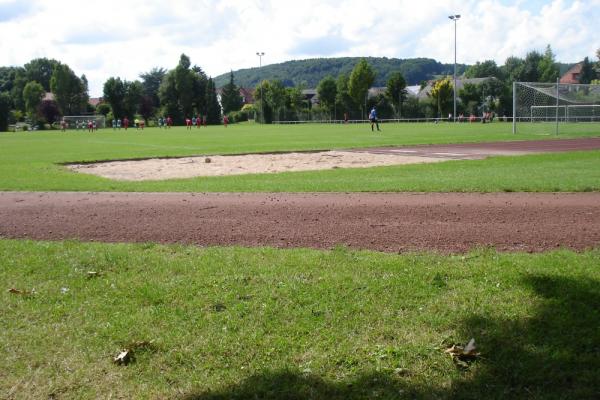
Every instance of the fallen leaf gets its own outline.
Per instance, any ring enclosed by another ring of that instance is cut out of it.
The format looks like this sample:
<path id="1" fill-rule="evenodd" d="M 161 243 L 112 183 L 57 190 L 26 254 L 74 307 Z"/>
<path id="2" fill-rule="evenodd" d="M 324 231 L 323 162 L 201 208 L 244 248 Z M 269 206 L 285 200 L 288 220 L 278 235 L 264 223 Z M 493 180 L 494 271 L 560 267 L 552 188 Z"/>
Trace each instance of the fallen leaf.
<path id="1" fill-rule="evenodd" d="M 465 361 L 474 359 L 480 355 L 476 347 L 474 338 L 472 338 L 465 347 L 458 345 L 453 345 L 444 352 L 450 354 L 454 361 L 458 364 L 462 366 L 466 366 Z"/>
<path id="2" fill-rule="evenodd" d="M 100 274 L 98 272 L 94 271 L 87 271 L 87 277 L 90 278 L 98 277 Z"/>
<path id="3" fill-rule="evenodd" d="M 7 292 L 20 295 L 27 296 L 35 294 L 35 289 L 34 289 L 31 291 L 24 290 L 13 288 L 11 288 L 7 290 Z"/>
<path id="4" fill-rule="evenodd" d="M 132 350 L 124 349 L 115 357 L 114 356 L 113 362 L 119 365 L 126 365 L 132 360 L 133 356 Z"/>

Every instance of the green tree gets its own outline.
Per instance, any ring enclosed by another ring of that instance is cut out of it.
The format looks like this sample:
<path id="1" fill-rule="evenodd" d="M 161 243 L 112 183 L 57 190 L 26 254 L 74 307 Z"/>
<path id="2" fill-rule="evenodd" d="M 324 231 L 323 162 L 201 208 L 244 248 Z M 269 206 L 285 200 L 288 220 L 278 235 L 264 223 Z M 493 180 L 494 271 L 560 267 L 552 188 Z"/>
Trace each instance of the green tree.
<path id="1" fill-rule="evenodd" d="M 166 74 L 166 75 L 159 89 L 159 96 L 162 107 L 162 113 L 166 116 L 171 116 L 176 124 L 180 124 L 183 120 L 183 117 L 179 107 L 178 96 L 175 83 L 175 75 L 173 69 Z"/>
<path id="2" fill-rule="evenodd" d="M 151 99 L 153 107 L 157 108 L 160 106 L 159 89 L 162 82 L 167 72 L 165 69 L 156 67 L 147 72 L 139 75 L 142 80 L 143 94 Z"/>
<path id="3" fill-rule="evenodd" d="M 437 81 L 434 84 L 429 95 L 432 100 L 432 106 L 436 108 L 438 117 L 441 117 L 447 113 L 448 113 L 452 104 L 453 92 L 453 86 L 452 82 L 450 78 L 445 78 Z"/>
<path id="4" fill-rule="evenodd" d="M 396 72 L 391 74 L 386 86 L 386 95 L 391 101 L 393 106 L 396 110 L 396 114 L 399 119 L 402 113 L 402 103 L 407 99 L 406 81 L 403 76 L 400 72 Z"/>
<path id="5" fill-rule="evenodd" d="M 233 111 L 239 111 L 243 105 L 241 95 L 240 97 L 239 86 L 235 85 L 233 72 L 230 72 L 230 78 L 229 83 L 222 88 L 221 101 L 223 112 L 227 114 Z"/>
<path id="6" fill-rule="evenodd" d="M 502 73 L 506 80 L 506 82 L 511 84 L 515 81 L 519 81 L 524 67 L 524 60 L 520 58 L 512 56 L 507 58 L 503 67 L 501 67 Z"/>
<path id="7" fill-rule="evenodd" d="M 124 101 L 126 93 L 126 88 L 124 83 L 118 76 L 117 78 L 111 77 L 105 83 L 103 89 L 103 95 L 105 100 L 110 106 L 112 110 L 113 114 L 115 118 L 121 119 L 126 116 L 125 111 Z"/>
<path id="8" fill-rule="evenodd" d="M 349 79 L 348 75 L 344 74 L 340 74 L 336 81 L 336 97 L 337 109 L 341 111 L 345 114 L 349 114 L 355 109 L 355 105 L 349 93 Z"/>
<path id="9" fill-rule="evenodd" d="M 502 80 L 502 72 L 494 60 L 486 60 L 482 62 L 477 62 L 473 65 L 467 68 L 464 75 L 467 78 L 480 78 L 495 77 Z"/>
<path id="10" fill-rule="evenodd" d="M 337 91 L 337 87 L 335 79 L 329 75 L 320 81 L 317 87 L 317 91 L 319 98 L 320 104 L 328 111 L 330 115 L 334 111 L 336 103 Z M 334 120 L 336 117 L 334 115 Z"/>
<path id="11" fill-rule="evenodd" d="M 191 63 L 189 58 L 186 54 L 181 54 L 179 63 L 174 71 L 175 79 L 175 88 L 177 92 L 179 106 L 184 118 L 189 118 L 193 115 L 194 97 L 193 87 L 194 85 L 194 79 L 193 72 L 190 68 Z"/>
<path id="12" fill-rule="evenodd" d="M 36 81 L 41 84 L 46 92 L 51 91 L 51 86 L 50 82 L 53 74 L 56 68 L 61 63 L 55 60 L 44 58 L 32 59 L 29 63 L 24 65 L 25 75 L 27 81 Z"/>
<path id="13" fill-rule="evenodd" d="M 125 95 L 123 101 L 123 106 L 125 115 L 132 118 L 138 113 L 140 104 L 141 104 L 143 93 L 143 87 L 141 82 L 136 80 L 131 82 L 124 81 L 125 91 Z"/>
<path id="14" fill-rule="evenodd" d="M 37 111 L 40 104 L 45 94 L 45 90 L 42 85 L 35 81 L 31 81 L 25 85 L 23 92 L 23 98 L 25 102 L 25 107 L 28 114 L 30 118 L 34 119 L 37 115 Z"/>
<path id="15" fill-rule="evenodd" d="M 585 57 L 582 63 L 581 71 L 579 81 L 579 83 L 584 84 L 589 84 L 595 77 L 595 71 L 594 71 L 592 63 L 590 62 L 588 57 Z"/>
<path id="16" fill-rule="evenodd" d="M 222 116 L 221 112 L 221 108 L 218 101 L 215 85 L 213 80 L 210 77 L 207 82 L 206 91 L 206 108 L 207 123 L 212 124 L 220 124 Z"/>
<path id="17" fill-rule="evenodd" d="M 10 114 L 12 103 L 11 97 L 8 92 L 0 92 L 0 131 L 7 131 Z"/>
<path id="18" fill-rule="evenodd" d="M 193 88 L 194 106 L 196 110 L 199 115 L 205 115 L 207 107 L 207 98 L 206 94 L 207 92 L 208 78 L 201 68 L 195 65 L 192 68 L 194 78 L 193 83 Z"/>
<path id="19" fill-rule="evenodd" d="M 517 80 L 524 82 L 539 82 L 541 74 L 540 73 L 540 63 L 543 57 L 540 53 L 534 50 L 528 53 L 525 58 L 521 72 Z"/>
<path id="20" fill-rule="evenodd" d="M 263 80 L 257 85 L 255 89 L 254 96 L 256 104 L 256 108 L 259 116 L 258 120 L 263 123 L 271 124 L 273 118 L 273 110 L 271 104 L 271 102 L 267 100 L 270 95 L 270 87 L 271 85 L 269 81 Z"/>
<path id="21" fill-rule="evenodd" d="M 72 115 L 81 113 L 88 101 L 87 86 L 87 79 L 78 78 L 71 69 L 67 65 L 59 63 L 55 68 L 50 81 L 50 86 L 53 94 L 58 105 L 64 115 Z"/>
<path id="22" fill-rule="evenodd" d="M 367 59 L 362 58 L 353 69 L 350 75 L 348 86 L 349 93 L 356 105 L 357 103 L 363 110 L 361 117 L 365 113 L 364 106 L 366 102 L 368 90 L 372 85 L 375 80 L 375 74 L 373 70 L 366 60 Z"/>
<path id="23" fill-rule="evenodd" d="M 556 82 L 556 81 L 560 74 L 558 65 L 555 60 L 555 57 L 551 49 L 550 45 L 547 45 L 546 49 L 543 55 L 539 61 L 538 68 L 539 72 L 539 81 L 542 82 Z"/>

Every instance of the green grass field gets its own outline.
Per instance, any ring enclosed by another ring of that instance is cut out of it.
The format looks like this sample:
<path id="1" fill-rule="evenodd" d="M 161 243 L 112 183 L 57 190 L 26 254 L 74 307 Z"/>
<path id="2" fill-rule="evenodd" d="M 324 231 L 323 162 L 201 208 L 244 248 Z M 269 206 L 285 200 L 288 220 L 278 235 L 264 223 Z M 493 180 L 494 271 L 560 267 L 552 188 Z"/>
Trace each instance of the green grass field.
<path id="1" fill-rule="evenodd" d="M 569 191 L 600 190 L 600 159 L 598 151 L 519 157 L 501 157 L 480 161 L 455 161 L 432 165 L 416 165 L 363 169 L 353 169 L 190 179 L 146 182 L 120 182 L 67 171 L 61 164 L 67 162 L 213 154 L 227 154 L 303 150 L 320 150 L 380 146 L 513 140 L 553 139 L 551 127 L 541 124 L 534 125 L 527 134 L 512 135 L 509 123 L 455 125 L 444 123 L 440 124 L 384 124 L 382 134 L 372 134 L 367 124 L 353 125 L 276 125 L 264 126 L 249 124 L 232 125 L 226 129 L 219 125 L 189 132 L 182 127 L 167 131 L 154 128 L 138 131 L 134 130 L 115 132 L 109 128 L 93 134 L 72 131 L 67 133 L 52 132 L 0 134 L 0 190 L 97 191 L 295 191 Z M 568 125 L 558 137 L 562 138 L 600 135 L 595 124 Z"/>
<path id="2" fill-rule="evenodd" d="M 597 250 L 578 254 L 563 250 L 540 254 L 500 254 L 486 248 L 452 257 L 421 253 L 394 255 L 338 248 L 331 251 L 185 247 L 144 244 L 84 244 L 70 241 L 56 243 L 0 240 L 1 323 L 0 344 L 0 394 L 7 399 L 53 398 L 318 399 L 386 398 L 527 399 L 592 399 L 600 393 L 600 329 L 600 254 Z M 474 337 L 481 356 L 463 366 L 455 364 L 444 350 L 452 344 L 464 344 Z M 135 361 L 125 367 L 113 364 L 111 359 L 134 342 L 146 342 L 134 351 Z M 28 295 L 8 293 L 9 288 L 36 292 Z"/>

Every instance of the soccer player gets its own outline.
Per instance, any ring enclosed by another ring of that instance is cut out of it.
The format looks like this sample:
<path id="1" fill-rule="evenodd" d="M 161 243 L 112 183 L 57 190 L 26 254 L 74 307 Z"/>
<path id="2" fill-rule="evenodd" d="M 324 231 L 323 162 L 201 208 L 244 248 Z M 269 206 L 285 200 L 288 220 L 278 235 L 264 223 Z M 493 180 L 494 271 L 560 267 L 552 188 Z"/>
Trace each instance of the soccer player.
<path id="1" fill-rule="evenodd" d="M 207 120 L 206 116 L 203 116 L 202 118 L 204 127 L 207 127 Z"/>
<path id="2" fill-rule="evenodd" d="M 129 121 L 127 117 L 126 116 L 123 120 L 123 125 L 125 130 L 127 130 L 129 125 Z"/>
<path id="3" fill-rule="evenodd" d="M 60 123 L 61 127 L 61 131 L 63 132 L 67 131 L 66 130 L 67 123 L 65 119 L 63 118 Z"/>
<path id="4" fill-rule="evenodd" d="M 196 127 L 197 129 L 201 127 L 201 121 L 202 121 L 200 116 L 196 116 Z"/>
<path id="5" fill-rule="evenodd" d="M 377 129 L 377 131 L 380 131 L 375 107 L 373 107 L 370 112 L 369 117 L 369 119 L 371 123 L 371 130 L 374 131 L 374 125 L 376 125 Z"/>
<path id="6" fill-rule="evenodd" d="M 121 125 L 122 123 L 120 118 L 118 119 L 117 120 L 117 127 L 119 131 L 121 129 Z"/>
<path id="7" fill-rule="evenodd" d="M 228 116 L 226 115 L 224 115 L 223 118 L 224 127 L 227 128 L 228 122 L 229 124 Z"/>
<path id="8" fill-rule="evenodd" d="M 186 126 L 186 130 L 191 130 L 192 122 L 190 118 L 186 118 L 185 120 Z"/>
<path id="9" fill-rule="evenodd" d="M 113 119 L 112 122 L 112 126 L 113 130 L 116 130 L 117 124 L 116 119 Z"/>
<path id="10" fill-rule="evenodd" d="M 196 116 L 193 116 L 192 119 L 192 126 L 195 126 L 197 122 L 197 120 Z"/>
<path id="11" fill-rule="evenodd" d="M 92 122 L 92 132 L 97 131 L 97 123 L 94 119 Z"/>

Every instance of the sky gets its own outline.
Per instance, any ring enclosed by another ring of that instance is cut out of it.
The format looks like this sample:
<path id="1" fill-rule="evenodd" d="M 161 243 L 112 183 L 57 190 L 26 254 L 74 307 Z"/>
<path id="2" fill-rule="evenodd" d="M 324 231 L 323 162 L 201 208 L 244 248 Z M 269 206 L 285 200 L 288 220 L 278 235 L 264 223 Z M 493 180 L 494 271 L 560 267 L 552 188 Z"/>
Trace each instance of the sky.
<path id="1" fill-rule="evenodd" d="M 257 52 L 263 52 L 262 65 L 309 58 L 353 56 L 400 58 L 429 57 L 448 64 L 454 61 L 454 23 L 447 16 L 458 14 L 462 16 L 456 23 L 457 62 L 470 64 L 491 59 L 502 65 L 508 56 L 524 57 L 531 50 L 543 51 L 549 43 L 558 61 L 567 63 L 580 61 L 587 56 L 595 60 L 596 49 L 600 48 L 600 0 L 575 1 L 557 0 L 422 0 L 418 1 L 392 0 L 365 1 L 353 0 L 105 0 L 0 0 L 0 65 L 23 65 L 32 59 L 41 57 L 52 58 L 67 64 L 79 75 L 85 74 L 89 81 L 91 97 L 101 96 L 104 82 L 111 77 L 133 80 L 155 67 L 174 69 L 181 53 L 185 53 L 210 76 L 260 65 Z"/>

